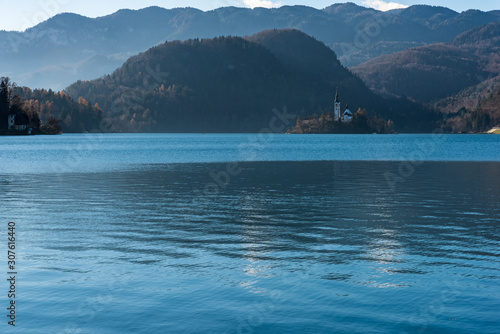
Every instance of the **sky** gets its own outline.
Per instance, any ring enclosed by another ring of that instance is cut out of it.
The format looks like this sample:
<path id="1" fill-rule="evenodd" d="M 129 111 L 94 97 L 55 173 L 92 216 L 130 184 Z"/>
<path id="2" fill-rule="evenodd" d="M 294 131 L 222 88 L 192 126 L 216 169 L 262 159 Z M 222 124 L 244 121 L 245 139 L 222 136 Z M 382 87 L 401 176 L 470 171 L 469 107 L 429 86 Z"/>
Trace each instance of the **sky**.
<path id="1" fill-rule="evenodd" d="M 166 8 L 185 7 L 192 7 L 204 10 L 210 10 L 221 7 L 230 6 L 255 8 L 253 7 L 279 7 L 285 5 L 304 5 L 320 9 L 324 8 L 336 2 L 346 2 L 341 0 L 225 0 L 105 0 L 23 0 L 19 1 L 5 0 L 0 0 L 0 30 L 10 30 L 22 31 L 39 23 L 61 12 L 71 12 L 90 17 L 104 16 L 113 13 L 122 8 L 137 9 L 153 6 L 158 6 Z M 350 1 L 362 6 L 375 8 L 379 10 L 388 10 L 396 8 L 403 8 L 416 4 L 423 4 L 447 7 L 459 12 L 469 9 L 479 9 L 485 11 L 500 9 L 500 0 L 480 0 L 474 1 L 464 0 L 351 0 Z"/>

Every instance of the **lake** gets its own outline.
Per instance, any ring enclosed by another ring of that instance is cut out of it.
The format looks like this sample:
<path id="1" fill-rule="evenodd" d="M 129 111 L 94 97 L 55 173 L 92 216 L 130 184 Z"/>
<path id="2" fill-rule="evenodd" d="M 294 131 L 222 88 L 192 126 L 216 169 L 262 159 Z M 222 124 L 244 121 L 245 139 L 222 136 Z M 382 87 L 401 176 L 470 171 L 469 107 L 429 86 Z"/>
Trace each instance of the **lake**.
<path id="1" fill-rule="evenodd" d="M 1 286 L 2 333 L 408 333 L 498 333 L 500 317 L 500 135 L 317 135 L 77 134 L 59 136 L 0 137 L 0 181 L 2 241 L 0 247 L 7 251 L 7 222 L 16 222 L 17 308 L 16 328 L 7 325 L 7 257 L 3 257 Z"/>

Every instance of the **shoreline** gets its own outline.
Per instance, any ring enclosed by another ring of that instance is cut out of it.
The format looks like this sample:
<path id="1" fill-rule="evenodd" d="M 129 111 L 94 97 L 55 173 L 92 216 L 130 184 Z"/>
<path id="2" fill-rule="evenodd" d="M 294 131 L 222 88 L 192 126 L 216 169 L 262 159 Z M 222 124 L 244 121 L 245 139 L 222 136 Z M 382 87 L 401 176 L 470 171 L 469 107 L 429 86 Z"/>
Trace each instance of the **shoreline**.
<path id="1" fill-rule="evenodd" d="M 1 131 L 0 132 L 0 136 L 33 136 L 36 134 L 32 133 L 29 133 L 21 131 L 17 131 L 3 130 Z"/>
<path id="2" fill-rule="evenodd" d="M 88 134 L 92 135 L 120 134 L 126 135 L 135 134 L 174 134 L 181 135 L 185 134 L 196 135 L 239 135 L 243 134 L 254 135 L 259 135 L 262 133 L 256 132 L 70 132 L 54 134 L 38 133 L 27 133 L 16 131 L 9 131 L 0 131 L 0 137 L 17 136 L 41 136 L 68 135 Z M 447 135 L 496 135 L 500 134 L 500 131 L 495 131 L 491 130 L 487 132 L 468 133 L 440 132 L 405 132 L 383 133 L 324 133 L 320 132 L 316 133 L 313 132 L 309 133 L 298 133 L 294 132 L 276 133 L 269 133 L 275 135 L 299 135 L 303 136 L 312 135 L 382 135 L 380 136 L 389 135 L 430 135 L 434 134 Z"/>

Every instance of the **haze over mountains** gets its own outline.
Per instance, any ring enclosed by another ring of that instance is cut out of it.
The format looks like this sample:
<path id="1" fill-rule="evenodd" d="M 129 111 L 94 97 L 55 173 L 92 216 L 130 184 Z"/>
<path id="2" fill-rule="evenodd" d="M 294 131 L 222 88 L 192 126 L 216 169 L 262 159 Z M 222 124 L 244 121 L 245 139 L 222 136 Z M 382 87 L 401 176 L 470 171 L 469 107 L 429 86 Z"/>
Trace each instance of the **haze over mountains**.
<path id="1" fill-rule="evenodd" d="M 449 43 L 441 43 L 409 49 L 390 55 L 383 55 L 350 69 L 355 73 L 375 92 L 384 96 L 401 97 L 406 97 L 418 102 L 426 104 L 443 113 L 448 119 L 448 130 L 454 132 L 481 131 L 500 124 L 500 106 L 498 98 L 500 94 L 500 21 L 483 26 L 479 26 L 461 34 Z"/>
<path id="2" fill-rule="evenodd" d="M 428 103 L 453 95 L 468 87 L 473 86 L 492 78 L 500 75 L 500 21 L 484 26 L 478 27 L 457 36 L 452 42 L 436 44 L 414 48 L 389 55 L 384 55 L 352 68 L 368 85 L 372 89 L 376 92 L 393 96 L 406 96 L 417 101 Z"/>
<path id="3" fill-rule="evenodd" d="M 267 29 L 293 28 L 298 29 L 318 39 L 334 50 L 343 65 L 350 67 L 384 54 L 397 52 L 413 47 L 442 42 L 451 42 L 457 35 L 473 28 L 500 20 L 500 11 L 483 12 L 474 10 L 458 13 L 443 7 L 419 6 L 382 12 L 348 3 L 333 5 L 322 10 L 301 6 L 286 6 L 275 9 L 257 8 L 253 9 L 227 7 L 205 12 L 191 8 L 181 8 L 169 10 L 157 7 L 152 7 L 137 11 L 121 10 L 114 14 L 96 19 L 92 19 L 73 14 L 60 14 L 24 32 L 0 32 L 0 76 L 8 76 L 21 85 L 57 89 L 61 89 L 80 79 L 93 79 L 109 73 L 123 64 L 129 57 L 168 40 L 183 40 L 191 38 L 210 38 L 220 36 L 242 36 L 251 35 Z"/>
<path id="4" fill-rule="evenodd" d="M 284 113 L 292 116 L 280 116 L 282 131 L 295 126 L 297 115 L 305 116 L 331 112 L 333 108 L 333 97 L 338 87 L 344 108 L 347 102 L 353 111 L 364 107 L 369 114 L 393 120 L 398 131 L 430 131 L 436 126 L 438 118 L 436 114 L 419 105 L 403 99 L 385 100 L 370 91 L 362 81 L 341 65 L 333 51 L 320 42 L 298 30 L 269 30 L 246 38 L 234 37 L 168 42 L 130 59 L 119 69 L 111 75 L 92 81 L 80 81 L 67 88 L 66 92 L 75 99 L 82 97 L 100 106 L 117 131 L 132 132 L 257 132 L 270 126 L 271 120 Z"/>

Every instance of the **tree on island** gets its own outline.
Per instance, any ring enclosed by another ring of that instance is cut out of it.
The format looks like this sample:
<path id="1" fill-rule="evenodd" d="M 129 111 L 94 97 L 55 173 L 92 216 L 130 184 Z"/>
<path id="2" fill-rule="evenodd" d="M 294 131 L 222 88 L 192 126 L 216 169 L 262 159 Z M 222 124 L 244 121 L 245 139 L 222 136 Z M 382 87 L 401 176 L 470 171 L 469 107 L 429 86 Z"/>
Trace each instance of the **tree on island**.
<path id="1" fill-rule="evenodd" d="M 51 117 L 48 121 L 46 125 L 45 123 L 41 128 L 41 129 L 44 134 L 53 135 L 61 134 L 62 132 L 62 127 L 60 124 L 59 120 L 56 119 Z"/>

